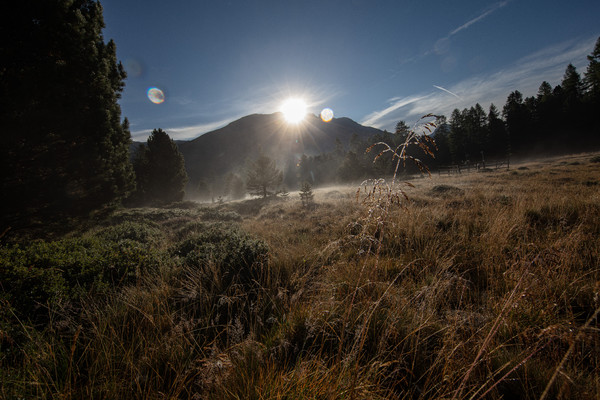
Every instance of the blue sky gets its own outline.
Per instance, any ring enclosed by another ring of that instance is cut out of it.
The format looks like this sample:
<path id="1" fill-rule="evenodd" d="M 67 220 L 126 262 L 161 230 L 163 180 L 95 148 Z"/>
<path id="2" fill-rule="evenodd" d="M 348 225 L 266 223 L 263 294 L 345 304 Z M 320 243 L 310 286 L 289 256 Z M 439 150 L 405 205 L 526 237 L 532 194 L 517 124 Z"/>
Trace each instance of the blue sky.
<path id="1" fill-rule="evenodd" d="M 276 112 L 287 97 L 302 97 L 309 104 L 309 112 L 317 114 L 325 107 L 331 108 L 337 117 L 348 117 L 366 125 L 391 130 L 400 119 L 412 125 L 423 113 L 449 114 L 455 108 L 469 107 L 478 102 L 487 109 L 492 101 L 500 109 L 510 92 L 517 89 L 526 95 L 534 95 L 543 79 L 558 85 L 567 65 L 573 62 L 582 76 L 595 42 L 600 35 L 600 0 L 555 1 L 551 0 L 459 1 L 343 0 L 279 0 L 211 1 L 104 0 L 105 39 L 115 39 L 117 54 L 129 73 L 120 103 L 124 115 L 130 120 L 133 139 L 144 140 L 153 128 L 162 128 L 175 139 L 189 139 L 222 126 L 245 115 Z M 165 92 L 165 102 L 156 105 L 147 98 L 147 89 L 157 87 Z"/>

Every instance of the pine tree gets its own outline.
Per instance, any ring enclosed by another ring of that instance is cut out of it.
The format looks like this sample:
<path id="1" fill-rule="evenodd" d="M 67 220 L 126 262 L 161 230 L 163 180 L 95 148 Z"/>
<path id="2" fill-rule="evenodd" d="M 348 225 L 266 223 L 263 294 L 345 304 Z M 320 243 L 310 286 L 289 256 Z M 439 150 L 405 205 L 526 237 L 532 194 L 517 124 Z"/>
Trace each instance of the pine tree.
<path id="1" fill-rule="evenodd" d="M 550 84 L 546 81 L 543 81 L 538 90 L 537 97 L 538 102 L 542 103 L 550 100 L 552 96 L 552 88 Z"/>
<path id="2" fill-rule="evenodd" d="M 600 104 L 600 36 L 596 42 L 593 52 L 587 56 L 589 63 L 586 71 L 584 75 L 584 86 L 587 97 L 596 104 Z"/>
<path id="3" fill-rule="evenodd" d="M 490 155 L 497 157 L 504 157 L 508 155 L 509 149 L 508 139 L 504 122 L 500 118 L 498 110 L 493 103 L 490 106 L 488 116 L 488 129 L 490 133 Z"/>
<path id="4" fill-rule="evenodd" d="M 527 109 L 524 103 L 522 93 L 517 90 L 510 93 L 503 108 L 503 116 L 505 120 L 509 141 L 511 151 L 515 151 L 517 152 L 523 149 L 528 140 L 527 140 L 530 117 L 527 112 Z"/>
<path id="5" fill-rule="evenodd" d="M 472 161 L 479 160 L 481 156 L 482 152 L 486 152 L 489 146 L 489 133 L 487 125 L 487 116 L 485 111 L 481 105 L 478 103 L 468 111 L 467 117 L 469 126 L 468 138 L 469 138 L 468 154 L 469 153 Z"/>
<path id="6" fill-rule="evenodd" d="M 548 82 L 544 81 L 539 87 L 536 99 L 536 141 L 538 145 L 541 142 L 549 142 L 561 119 L 562 107 L 555 96 L 552 87 Z"/>
<path id="7" fill-rule="evenodd" d="M 312 191 L 312 187 L 309 182 L 305 181 L 302 185 L 300 189 L 300 196 L 303 208 L 308 208 L 312 207 L 314 199 L 314 195 Z"/>
<path id="8" fill-rule="evenodd" d="M 569 64 L 565 71 L 561 85 L 564 95 L 564 103 L 565 111 L 571 112 L 580 105 L 583 95 L 583 84 L 580 76 L 575 67 L 571 64 Z"/>
<path id="9" fill-rule="evenodd" d="M 410 132 L 410 128 L 408 126 L 405 121 L 401 120 L 396 125 L 395 131 L 396 139 L 394 144 L 397 146 L 398 145 L 405 142 Z"/>
<path id="10" fill-rule="evenodd" d="M 283 175 L 281 171 L 277 169 L 275 161 L 266 156 L 262 155 L 248 165 L 246 186 L 249 193 L 253 195 L 260 196 L 265 198 L 269 195 L 273 194 L 275 189 L 282 183 Z"/>
<path id="11" fill-rule="evenodd" d="M 591 144 L 596 146 L 600 144 L 600 122 L 597 116 L 598 111 L 600 108 L 600 38 L 597 39 L 593 52 L 587 56 L 589 63 L 583 78 L 585 107 L 586 129 L 588 131 L 587 135 Z"/>
<path id="12" fill-rule="evenodd" d="M 467 156 L 466 153 L 466 133 L 464 121 L 464 113 L 457 109 L 454 109 L 451 115 L 449 125 L 450 123 L 450 132 L 448 138 L 448 143 L 451 156 L 453 163 L 459 163 L 465 161 Z"/>
<path id="13" fill-rule="evenodd" d="M 436 122 L 436 128 L 432 136 L 433 136 L 436 145 L 438 150 L 435 153 L 435 163 L 438 165 L 446 165 L 451 163 L 451 158 L 449 145 L 450 125 L 448 124 L 445 116 L 439 116 Z"/>
<path id="14" fill-rule="evenodd" d="M 584 120 L 583 99 L 583 83 L 580 76 L 575 67 L 571 64 L 569 64 L 566 69 L 561 84 L 563 90 L 562 105 L 563 120 L 562 126 L 562 130 L 568 132 L 578 132 L 587 126 Z"/>
<path id="15" fill-rule="evenodd" d="M 184 160 L 176 145 L 166 132 L 161 129 L 154 129 L 147 140 L 147 144 L 140 149 L 134 161 L 137 183 L 137 198 L 145 202 L 164 204 L 183 200 L 185 192 L 185 186 L 187 182 L 187 174 L 185 169 Z"/>
<path id="16" fill-rule="evenodd" d="M 0 152 L 1 187 L 0 194 L 1 214 L 6 223 L 18 223 L 28 219 L 88 212 L 121 201 L 133 188 L 133 173 L 129 159 L 130 134 L 127 120 L 121 123 L 121 111 L 117 101 L 124 86 L 125 71 L 116 58 L 116 48 L 113 40 L 104 43 L 102 9 L 98 2 L 90 0 L 65 1 L 61 0 L 31 0 L 15 2 L 3 2 L 0 8 L 0 35 L 3 44 L 0 48 L 0 121 L 2 121 L 3 141 Z"/>

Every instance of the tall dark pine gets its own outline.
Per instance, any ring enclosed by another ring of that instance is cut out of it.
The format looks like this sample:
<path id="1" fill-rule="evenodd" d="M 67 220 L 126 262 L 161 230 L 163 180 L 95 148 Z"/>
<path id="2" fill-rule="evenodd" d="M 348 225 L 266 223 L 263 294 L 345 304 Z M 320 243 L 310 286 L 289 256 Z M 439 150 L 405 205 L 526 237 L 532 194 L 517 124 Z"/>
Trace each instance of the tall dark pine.
<path id="1" fill-rule="evenodd" d="M 184 165 L 184 159 L 177 146 L 163 129 L 154 129 L 147 141 L 146 145 L 141 146 L 134 160 L 134 166 L 136 174 L 137 188 L 135 199 L 147 203 L 155 203 L 164 204 L 183 200 L 185 192 L 185 187 L 188 178 Z"/>
<path id="2" fill-rule="evenodd" d="M 434 138 L 437 149 L 435 153 L 435 157 L 434 164 L 437 164 L 438 166 L 451 164 L 451 157 L 449 145 L 450 126 L 447 121 L 446 117 L 442 115 L 437 118 L 436 123 L 436 128 L 432 136 Z"/>
<path id="3" fill-rule="evenodd" d="M 510 148 L 512 152 L 519 152 L 526 149 L 528 144 L 530 144 L 530 132 L 529 128 L 531 120 L 531 116 L 529 115 L 521 93 L 517 90 L 510 93 L 504 106 L 502 113 L 506 122 L 506 126 L 509 138 Z"/>
<path id="4" fill-rule="evenodd" d="M 536 140 L 538 144 L 545 142 L 549 142 L 551 143 L 555 141 L 556 133 L 557 128 L 561 122 L 562 118 L 562 105 L 554 94 L 552 86 L 548 82 L 544 81 L 539 87 L 536 99 L 537 106 L 536 109 Z"/>
<path id="5" fill-rule="evenodd" d="M 104 25 L 100 3 L 90 0 L 25 0 L 13 2 L 3 2 L 0 9 L 0 121 L 4 143 L 0 147 L 0 218 L 3 225 L 17 225 L 27 220 L 78 213 L 85 213 L 119 201 L 133 188 L 133 175 L 128 152 L 130 135 L 127 121 L 121 123 L 121 111 L 117 101 L 124 86 L 125 71 L 117 61 L 114 41 L 105 42 L 102 33 Z"/>
<path id="6" fill-rule="evenodd" d="M 587 56 L 589 63 L 584 76 L 583 80 L 585 95 L 585 112 L 589 140 L 596 145 L 600 145 L 600 120 L 597 118 L 598 110 L 600 110 L 600 38 L 598 38 L 595 45 L 593 52 Z"/>
<path id="7" fill-rule="evenodd" d="M 567 113 L 572 112 L 580 106 L 583 95 L 583 84 L 580 76 L 575 67 L 571 63 L 566 68 L 561 85 L 564 95 L 564 108 Z"/>
<path id="8" fill-rule="evenodd" d="M 275 161 L 266 156 L 262 155 L 252 162 L 251 162 L 247 171 L 246 187 L 251 195 L 261 196 L 265 198 L 273 193 L 272 189 L 276 189 L 282 183 L 283 177 L 282 173 L 276 166 Z"/>
<path id="9" fill-rule="evenodd" d="M 405 122 L 405 121 L 401 120 L 396 124 L 395 133 L 397 137 L 395 141 L 399 144 L 403 143 L 407 138 L 410 132 L 410 128 L 408 126 Z"/>
<path id="10" fill-rule="evenodd" d="M 449 125 L 450 123 L 450 132 L 448 138 L 448 143 L 452 161 L 454 163 L 461 163 L 467 159 L 466 151 L 466 146 L 467 136 L 465 127 L 464 114 L 459 109 L 454 109 L 451 115 Z"/>
<path id="11" fill-rule="evenodd" d="M 498 110 L 492 102 L 489 109 L 488 120 L 488 128 L 490 135 L 490 147 L 489 154 L 496 158 L 504 158 L 508 156 L 509 152 L 509 146 L 508 139 L 504 122 L 500 118 Z"/>
<path id="12" fill-rule="evenodd" d="M 600 36 L 596 42 L 593 52 L 587 56 L 589 63 L 586 71 L 584 75 L 584 86 L 587 97 L 597 105 L 600 105 Z"/>
<path id="13" fill-rule="evenodd" d="M 465 118 L 468 122 L 468 140 L 469 144 L 467 147 L 467 152 L 470 156 L 471 161 L 480 161 L 489 148 L 489 133 L 487 125 L 487 116 L 485 111 L 478 102 L 475 106 L 470 108 Z"/>
<path id="14" fill-rule="evenodd" d="M 562 104 L 563 121 L 562 126 L 563 133 L 579 134 L 581 130 L 586 128 L 584 120 L 583 103 L 583 83 L 579 74 L 573 65 L 569 64 L 565 71 L 561 85 L 563 91 Z M 570 146 L 576 143 L 569 143 Z"/>

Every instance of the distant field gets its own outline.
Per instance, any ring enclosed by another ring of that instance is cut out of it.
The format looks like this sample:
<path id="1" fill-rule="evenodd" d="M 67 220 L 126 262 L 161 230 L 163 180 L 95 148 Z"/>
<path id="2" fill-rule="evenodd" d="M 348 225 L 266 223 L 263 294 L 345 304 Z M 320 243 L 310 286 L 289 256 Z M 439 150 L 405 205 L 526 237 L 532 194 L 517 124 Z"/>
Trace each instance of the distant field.
<path id="1" fill-rule="evenodd" d="M 285 398 L 368 399 L 424 398 L 487 399 L 596 399 L 600 397 L 600 336 L 597 316 L 600 308 L 600 155 L 596 153 L 518 162 L 506 170 L 414 178 L 392 205 L 355 187 L 316 188 L 314 206 L 302 207 L 297 192 L 285 199 L 253 200 L 211 206 L 182 203 L 170 208 L 118 210 L 110 216 L 45 240 L 32 240 L 34 235 L 8 233 L 2 240 L 0 280 L 0 398 L 98 398 L 281 399 Z"/>

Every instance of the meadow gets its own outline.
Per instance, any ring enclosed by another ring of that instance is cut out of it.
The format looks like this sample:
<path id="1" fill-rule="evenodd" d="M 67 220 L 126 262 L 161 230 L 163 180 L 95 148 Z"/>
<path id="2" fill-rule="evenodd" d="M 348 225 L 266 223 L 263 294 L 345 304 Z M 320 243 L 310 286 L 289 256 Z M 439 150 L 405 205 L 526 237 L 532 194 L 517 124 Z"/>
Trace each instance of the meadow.
<path id="1" fill-rule="evenodd" d="M 368 187 L 340 187 L 315 190 L 314 205 L 304 208 L 298 195 L 207 205 L 185 202 L 162 208 L 121 209 L 67 229 L 49 226 L 42 230 L 3 233 L 0 251 L 0 398 L 279 399 L 572 399 L 600 398 L 600 338 L 597 319 L 600 306 L 600 155 L 589 153 L 515 163 L 509 170 L 488 170 L 466 174 L 407 177 L 398 196 L 380 196 Z"/>

